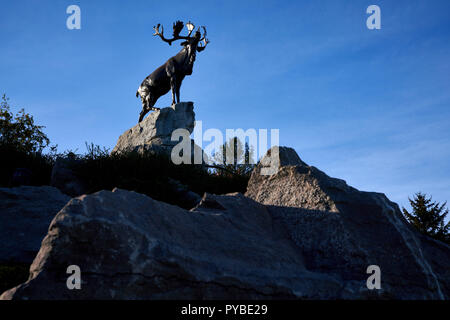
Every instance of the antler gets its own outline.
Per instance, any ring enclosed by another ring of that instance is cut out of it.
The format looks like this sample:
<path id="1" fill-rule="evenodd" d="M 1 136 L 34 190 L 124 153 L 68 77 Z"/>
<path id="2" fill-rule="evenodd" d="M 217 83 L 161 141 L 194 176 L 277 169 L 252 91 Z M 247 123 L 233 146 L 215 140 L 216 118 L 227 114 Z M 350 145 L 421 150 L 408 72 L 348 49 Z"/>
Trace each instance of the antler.
<path id="1" fill-rule="evenodd" d="M 209 41 L 206 37 L 207 34 L 206 27 L 202 26 L 201 29 L 202 27 L 204 34 L 203 32 L 203 37 L 198 41 L 201 42 L 203 41 L 204 45 L 203 46 L 199 46 L 197 47 L 197 51 L 200 52 L 204 50 L 209 42 Z"/>
<path id="2" fill-rule="evenodd" d="M 157 35 L 165 42 L 169 43 L 169 45 L 171 45 L 173 41 L 180 40 L 180 39 L 184 40 L 188 40 L 190 37 L 191 32 L 189 32 L 188 36 L 180 36 L 179 34 L 182 30 L 184 26 L 183 22 L 179 21 L 176 21 L 173 25 L 173 38 L 171 39 L 166 39 L 164 36 L 164 29 L 162 25 L 160 24 L 153 28 L 155 32 L 153 35 L 155 36 Z M 159 27 L 161 27 L 161 31 L 159 31 Z"/>
<path id="3" fill-rule="evenodd" d="M 206 38 L 207 33 L 206 28 L 205 26 L 201 26 L 201 29 L 202 27 L 204 34 L 203 32 L 203 37 L 199 40 L 202 41 L 206 41 L 204 40 L 208 41 Z"/>

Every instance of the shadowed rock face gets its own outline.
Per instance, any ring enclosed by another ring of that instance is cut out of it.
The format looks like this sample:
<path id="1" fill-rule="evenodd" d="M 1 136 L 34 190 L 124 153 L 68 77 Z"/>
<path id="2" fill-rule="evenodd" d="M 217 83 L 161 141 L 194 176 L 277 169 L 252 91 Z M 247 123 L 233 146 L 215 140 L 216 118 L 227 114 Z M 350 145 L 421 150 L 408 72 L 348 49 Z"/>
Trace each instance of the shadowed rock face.
<path id="1" fill-rule="evenodd" d="M 368 277 L 360 271 L 373 264 L 380 266 L 382 273 L 382 292 L 391 297 L 413 299 L 441 299 L 450 297 L 450 249 L 447 245 L 424 236 L 412 229 L 403 217 L 397 205 L 389 200 L 383 193 L 362 192 L 347 185 L 344 180 L 332 178 L 316 168 L 308 165 L 293 156 L 295 152 L 292 148 L 279 147 L 279 159 L 271 159 L 282 164 L 277 173 L 270 176 L 260 175 L 261 169 L 269 163 L 272 150 L 261 161 L 252 173 L 246 196 L 267 206 L 274 217 L 283 221 L 289 231 L 290 237 L 302 251 L 308 269 L 337 274 L 345 281 L 363 280 Z M 301 214 L 297 208 L 309 209 Z"/>
<path id="2" fill-rule="evenodd" d="M 276 174 L 261 177 L 257 171 L 267 164 L 267 160 L 261 161 L 252 174 L 246 196 L 235 194 L 219 196 L 206 194 L 198 205 L 189 211 L 154 200 L 144 195 L 124 190 L 104 191 L 72 199 L 54 218 L 39 252 L 30 268 L 30 280 L 4 293 L 1 299 L 296 299 L 365 299 L 372 298 L 419 299 L 448 299 L 450 295 L 450 247 L 411 230 L 402 217 L 397 206 L 380 193 L 361 192 L 350 187 L 342 180 L 331 178 L 321 171 L 302 162 L 292 149 L 280 148 L 278 162 L 281 166 Z M 381 269 L 381 290 L 368 290 L 366 285 L 368 265 L 378 265 Z M 68 290 L 66 285 L 68 265 L 78 265 L 81 270 L 81 290 Z"/>
<path id="3" fill-rule="evenodd" d="M 111 153 L 148 150 L 156 152 L 164 152 L 170 155 L 172 149 L 179 141 L 171 141 L 172 132 L 177 129 L 185 129 L 192 133 L 195 122 L 195 115 L 192 102 L 182 102 L 173 106 L 161 109 L 152 113 L 140 123 L 127 130 L 120 136 L 116 145 Z M 201 148 L 195 145 L 192 140 L 193 147 L 201 152 Z"/>
<path id="4" fill-rule="evenodd" d="M 59 189 L 63 193 L 72 197 L 78 196 L 86 193 L 87 190 L 86 185 L 80 177 L 79 178 L 73 168 L 82 163 L 81 160 L 66 158 L 58 158 L 55 163 L 52 169 L 50 185 Z"/>
<path id="5" fill-rule="evenodd" d="M 0 262 L 10 262 L 31 263 L 39 250 L 42 240 L 45 236 L 48 230 L 48 226 L 56 214 L 71 198 L 62 193 L 57 188 L 46 186 L 41 187 L 25 186 L 12 188 L 0 188 L 0 241 L 2 245 L 0 247 Z"/>
<path id="6" fill-rule="evenodd" d="M 3 294 L 2 299 L 181 299 L 190 298 L 194 299 L 277 298 L 291 298 L 305 294 L 315 298 L 337 295 L 340 288 L 338 281 L 325 275 L 315 274 L 306 270 L 298 250 L 274 221 L 265 207 L 239 194 L 224 196 L 205 195 L 205 205 L 200 204 L 196 210 L 189 211 L 157 201 L 137 193 L 116 189 L 112 192 L 106 191 L 73 199 L 56 216 L 37 256 L 30 269 L 30 281 Z M 82 273 L 82 290 L 67 290 L 66 285 L 66 267 L 73 264 L 78 265 Z M 209 203 L 217 203 L 211 209 Z"/>

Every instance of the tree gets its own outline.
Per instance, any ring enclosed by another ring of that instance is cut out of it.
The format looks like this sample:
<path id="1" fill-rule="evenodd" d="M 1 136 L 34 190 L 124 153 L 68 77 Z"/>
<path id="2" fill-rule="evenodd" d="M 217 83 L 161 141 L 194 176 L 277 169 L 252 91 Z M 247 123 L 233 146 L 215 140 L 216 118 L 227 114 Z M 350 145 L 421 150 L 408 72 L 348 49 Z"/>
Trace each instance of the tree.
<path id="1" fill-rule="evenodd" d="M 43 149 L 49 145 L 49 138 L 42 132 L 43 126 L 34 125 L 34 120 L 32 115 L 25 113 L 25 109 L 22 109 L 15 115 L 10 111 L 9 100 L 4 94 L 0 103 L 0 145 L 4 145 L 9 146 L 26 153 L 42 152 Z"/>
<path id="2" fill-rule="evenodd" d="M 415 194 L 413 199 L 408 198 L 412 208 L 412 212 L 410 213 L 404 208 L 402 207 L 403 213 L 408 221 L 419 231 L 434 238 L 450 244 L 450 233 L 449 235 L 450 222 L 445 223 L 445 218 L 450 211 L 445 207 L 447 202 L 441 204 L 437 202 L 432 202 L 432 197 L 427 198 L 427 195 L 420 192 Z"/>
<path id="3" fill-rule="evenodd" d="M 229 139 L 229 141 L 224 143 L 220 148 L 213 156 L 215 163 L 215 167 L 220 169 L 216 172 L 220 175 L 227 175 L 232 174 L 238 175 L 249 176 L 251 172 L 255 165 L 251 161 L 254 156 L 254 150 L 252 146 L 249 146 L 248 141 L 244 144 L 240 141 L 238 137 L 234 137 Z M 229 158 L 231 157 L 231 159 L 227 159 L 227 153 Z"/>

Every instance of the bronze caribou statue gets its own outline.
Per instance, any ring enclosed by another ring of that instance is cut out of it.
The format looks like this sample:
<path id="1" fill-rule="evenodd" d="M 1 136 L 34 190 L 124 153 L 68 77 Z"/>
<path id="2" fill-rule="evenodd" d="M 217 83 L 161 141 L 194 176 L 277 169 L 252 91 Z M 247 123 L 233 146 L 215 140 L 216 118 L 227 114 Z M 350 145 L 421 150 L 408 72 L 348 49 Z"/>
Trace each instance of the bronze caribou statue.
<path id="1" fill-rule="evenodd" d="M 170 90 L 172 91 L 172 104 L 175 104 L 175 97 L 178 104 L 180 101 L 180 89 L 182 81 L 186 75 L 191 75 L 193 70 L 193 66 L 196 56 L 196 52 L 200 52 L 204 50 L 206 46 L 209 42 L 206 38 L 206 28 L 202 26 L 203 32 L 202 36 L 199 27 L 192 37 L 191 35 L 195 27 L 190 21 L 186 25 L 188 32 L 187 36 L 179 36 L 184 26 L 183 22 L 177 20 L 173 25 L 173 38 L 167 39 L 163 35 L 164 29 L 160 24 L 153 28 L 155 32 L 153 36 L 159 36 L 162 40 L 170 45 L 177 40 L 184 40 L 180 45 L 184 47 L 179 53 L 169 59 L 161 66 L 154 71 L 145 79 L 137 90 L 136 97 L 140 96 L 142 101 L 142 110 L 139 117 L 139 122 L 141 122 L 146 114 L 151 110 L 160 110 L 154 107 L 156 101 Z"/>

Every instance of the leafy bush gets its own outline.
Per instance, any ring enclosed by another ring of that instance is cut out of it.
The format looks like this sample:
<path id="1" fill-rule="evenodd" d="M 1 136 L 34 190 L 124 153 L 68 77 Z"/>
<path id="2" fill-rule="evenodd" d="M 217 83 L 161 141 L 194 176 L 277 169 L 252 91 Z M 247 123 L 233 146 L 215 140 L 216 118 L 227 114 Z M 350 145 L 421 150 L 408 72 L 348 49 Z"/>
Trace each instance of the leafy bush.
<path id="1" fill-rule="evenodd" d="M 13 145 L 4 144 L 0 144 L 0 187 L 11 187 L 20 184 L 40 186 L 38 185 L 49 185 L 50 181 L 51 173 L 54 162 L 54 157 L 48 154 L 43 156 L 41 153 L 29 153 Z M 29 177 L 27 177 L 26 181 L 16 181 L 15 176 L 21 170 L 27 170 L 29 173 Z"/>
<path id="2" fill-rule="evenodd" d="M 9 187 L 19 184 L 38 185 L 49 184 L 50 180 L 50 174 L 53 163 L 53 158 L 51 154 L 47 155 L 42 155 L 42 150 L 48 146 L 49 140 L 46 135 L 42 132 L 43 126 L 36 125 L 32 116 L 28 114 L 22 109 L 15 115 L 10 111 L 9 100 L 4 94 L 0 103 L 0 186 Z M 55 146 L 50 151 L 55 153 Z"/>

